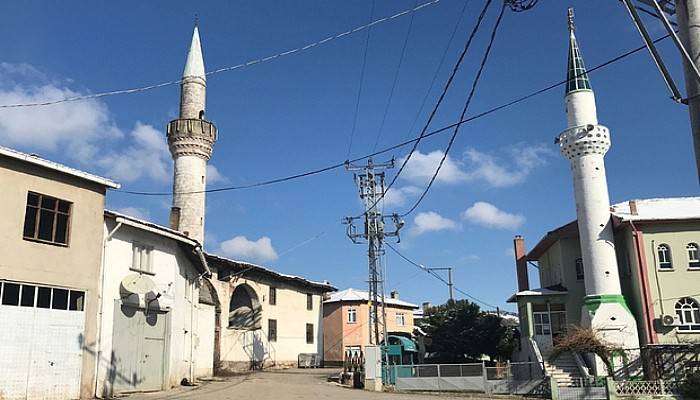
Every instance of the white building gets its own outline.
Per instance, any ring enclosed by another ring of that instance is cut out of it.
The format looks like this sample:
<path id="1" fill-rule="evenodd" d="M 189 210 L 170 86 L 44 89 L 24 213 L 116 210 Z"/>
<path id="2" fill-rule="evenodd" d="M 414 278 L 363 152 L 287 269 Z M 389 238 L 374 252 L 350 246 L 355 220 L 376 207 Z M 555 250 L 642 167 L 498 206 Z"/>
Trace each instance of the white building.
<path id="1" fill-rule="evenodd" d="M 97 396 L 107 396 L 132 391 L 160 390 L 179 385 L 184 378 L 190 381 L 199 376 L 212 375 L 213 369 L 215 318 L 215 307 L 211 298 L 212 287 L 207 278 L 211 275 L 199 244 L 182 233 L 143 220 L 105 210 L 104 241 L 98 337 Z"/>
<path id="2" fill-rule="evenodd" d="M 220 311 L 215 342 L 214 363 L 222 370 L 247 370 L 278 366 L 296 366 L 300 354 L 316 354 L 319 358 L 323 353 L 323 294 L 337 289 L 326 282 L 315 282 L 299 277 L 279 273 L 255 264 L 231 260 L 213 255 L 207 254 L 207 261 L 216 279 L 212 279 L 220 303 L 218 307 Z"/>

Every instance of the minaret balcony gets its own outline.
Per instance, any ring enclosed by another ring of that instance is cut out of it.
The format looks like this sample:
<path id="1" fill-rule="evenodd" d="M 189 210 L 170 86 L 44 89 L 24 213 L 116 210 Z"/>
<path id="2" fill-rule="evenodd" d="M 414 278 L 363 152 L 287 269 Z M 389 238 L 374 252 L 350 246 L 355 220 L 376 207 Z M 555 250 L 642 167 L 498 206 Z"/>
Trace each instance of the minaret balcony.
<path id="1" fill-rule="evenodd" d="M 560 147 L 561 152 L 568 160 L 588 155 L 597 154 L 602 156 L 606 154 L 609 149 L 611 144 L 609 131 L 607 127 L 600 125 L 587 124 L 570 128 L 561 133 L 556 140 Z"/>
<path id="2" fill-rule="evenodd" d="M 168 123 L 167 130 L 167 135 L 169 139 L 172 136 L 182 136 L 201 137 L 214 143 L 217 139 L 217 134 L 218 134 L 216 126 L 211 122 L 201 119 L 177 119 Z"/>

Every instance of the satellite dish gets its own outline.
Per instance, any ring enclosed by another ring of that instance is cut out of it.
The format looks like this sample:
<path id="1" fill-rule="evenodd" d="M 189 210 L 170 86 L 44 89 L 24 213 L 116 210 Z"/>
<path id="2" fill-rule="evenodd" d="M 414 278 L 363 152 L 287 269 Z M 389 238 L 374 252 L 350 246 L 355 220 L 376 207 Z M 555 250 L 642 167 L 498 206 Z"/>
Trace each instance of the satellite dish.
<path id="1" fill-rule="evenodd" d="M 132 294 L 144 294 L 152 290 L 155 286 L 155 284 L 151 278 L 145 275 L 139 274 L 131 274 L 123 278 L 121 282 L 120 289 L 121 297 L 126 297 Z"/>

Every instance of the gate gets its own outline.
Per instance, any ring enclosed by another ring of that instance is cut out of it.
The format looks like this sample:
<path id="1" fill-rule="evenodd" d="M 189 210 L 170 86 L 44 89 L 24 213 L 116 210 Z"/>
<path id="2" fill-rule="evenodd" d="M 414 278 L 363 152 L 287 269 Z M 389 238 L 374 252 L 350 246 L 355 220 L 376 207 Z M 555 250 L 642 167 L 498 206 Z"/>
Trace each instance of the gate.
<path id="1" fill-rule="evenodd" d="M 606 382 L 605 380 L 590 378 L 575 378 L 567 385 L 558 385 L 559 399 L 564 400 L 607 400 L 609 397 Z"/>

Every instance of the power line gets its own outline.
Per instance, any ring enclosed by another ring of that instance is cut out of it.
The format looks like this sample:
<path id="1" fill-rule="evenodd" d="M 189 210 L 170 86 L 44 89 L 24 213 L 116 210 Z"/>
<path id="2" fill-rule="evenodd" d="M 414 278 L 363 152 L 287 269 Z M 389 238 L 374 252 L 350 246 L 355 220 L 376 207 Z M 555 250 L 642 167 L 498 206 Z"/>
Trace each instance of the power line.
<path id="1" fill-rule="evenodd" d="M 496 37 L 497 32 L 502 20 L 506 7 L 506 2 L 504 2 L 493 28 L 489 41 L 471 88 L 460 117 L 460 121 L 464 118 L 474 96 L 477 87 L 488 59 Z M 428 184 L 421 195 L 410 209 L 401 215 L 404 217 L 412 213 L 419 205 L 426 196 L 436 179 L 452 147 L 462 125 L 456 126 L 442 157 L 437 167 Z"/>
<path id="2" fill-rule="evenodd" d="M 472 43 L 474 38 L 477 34 L 486 13 L 493 0 L 487 0 L 478 17 L 477 21 L 468 38 L 461 53 L 453 67 L 452 72 L 446 82 L 441 94 L 436 103 L 418 138 L 414 141 L 411 149 L 402 162 L 401 165 L 384 192 L 377 200 L 377 202 L 381 201 L 396 182 L 419 145 L 420 141 L 425 137 L 428 128 L 444 99 Z"/>
<path id="3" fill-rule="evenodd" d="M 434 277 L 439 280 L 444 284 L 449 285 L 449 282 L 447 281 L 438 274 L 423 265 L 416 262 L 410 259 L 404 255 L 391 245 L 389 243 L 385 243 L 388 247 L 400 257 L 410 264 L 416 267 Z M 480 299 L 475 297 L 453 285 L 454 290 L 473 300 L 474 301 L 493 309 L 499 308 Z"/>
<path id="4" fill-rule="evenodd" d="M 421 136 L 398 143 L 372 153 L 349 160 L 349 162 L 356 162 L 401 148 L 411 144 L 419 140 L 435 136 L 461 125 L 485 117 L 489 115 L 508 108 L 550 91 L 567 83 L 567 79 L 552 84 L 522 96 L 479 113 L 427 133 Z M 334 164 L 313 170 L 287 176 L 245 185 L 224 187 L 201 191 L 181 192 L 178 194 L 211 193 L 256 188 L 289 181 L 319 174 L 346 166 L 346 161 Z M 636 48 L 623 53 L 592 68 L 588 69 L 587 73 L 590 74 L 596 71 L 646 49 L 645 45 Z M 172 195 L 172 192 L 147 192 L 110 189 L 111 190 L 127 194 L 153 196 L 165 196 Z M 671 36 L 667 34 L 652 41 L 655 43 L 659 42 Z"/>
<path id="5" fill-rule="evenodd" d="M 261 58 L 250 60 L 246 62 L 230 66 L 219 68 L 206 73 L 205 75 L 208 76 L 239 69 L 262 63 L 293 54 L 302 52 L 327 43 L 372 27 L 372 26 L 398 18 L 415 12 L 438 3 L 442 0 L 430 0 L 415 7 L 401 11 L 390 16 L 381 18 L 371 22 L 308 44 L 302 47 L 299 47 Z M 156 84 L 133 88 L 101 92 L 92 94 L 69 97 L 60 99 L 42 102 L 21 103 L 7 104 L 0 104 L 0 108 L 14 108 L 25 107 L 46 106 L 69 102 L 99 98 L 127 94 L 138 93 L 182 83 L 182 79 L 178 79 Z"/>
<path id="6" fill-rule="evenodd" d="M 366 69 L 367 57 L 371 32 L 371 28 L 368 28 L 366 36 L 361 70 L 359 80 L 358 90 L 353 121 L 349 143 L 346 158 L 349 158 L 352 148 L 358 117 L 363 85 L 365 72 Z M 373 0 L 370 12 L 369 20 L 371 21 L 373 17 L 376 1 L 377 0 Z"/>
<path id="7" fill-rule="evenodd" d="M 372 151 L 375 151 L 378 145 L 383 132 L 387 116 L 391 105 L 403 62 L 405 55 L 407 46 L 412 29 L 415 14 L 411 16 L 405 38 L 402 47 L 398 63 L 395 72 L 388 99 L 385 107 L 376 139 Z"/>

